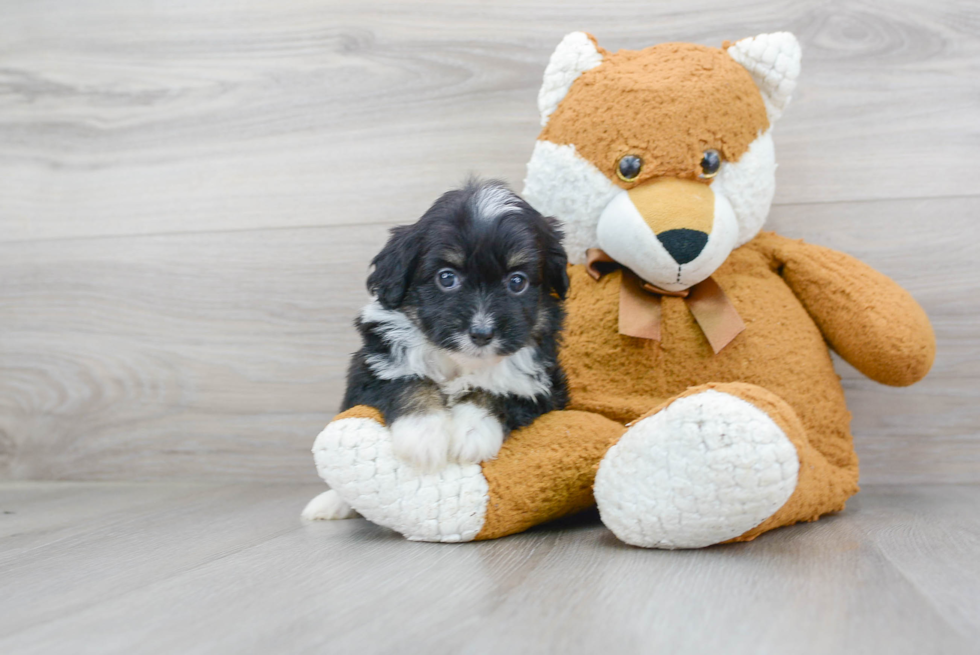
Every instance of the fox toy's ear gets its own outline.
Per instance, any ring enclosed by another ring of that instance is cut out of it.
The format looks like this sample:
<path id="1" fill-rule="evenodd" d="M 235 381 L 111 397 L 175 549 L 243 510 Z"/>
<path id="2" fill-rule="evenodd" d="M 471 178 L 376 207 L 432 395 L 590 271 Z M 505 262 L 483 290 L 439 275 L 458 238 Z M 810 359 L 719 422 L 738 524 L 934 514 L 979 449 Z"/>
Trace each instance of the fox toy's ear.
<path id="1" fill-rule="evenodd" d="M 724 46 L 729 55 L 748 70 L 762 94 L 770 124 L 778 119 L 789 102 L 800 72 L 801 52 L 800 46 L 795 36 L 788 32 L 776 32 L 740 40 L 733 44 Z"/>
<path id="2" fill-rule="evenodd" d="M 385 309 L 394 309 L 400 306 L 411 283 L 419 258 L 420 239 L 416 225 L 393 227 L 389 240 L 383 249 L 372 261 L 374 269 L 367 279 L 367 287 L 370 293 L 375 296 Z"/>
<path id="3" fill-rule="evenodd" d="M 574 81 L 584 72 L 602 64 L 603 55 L 592 36 L 583 32 L 572 32 L 564 37 L 554 51 L 546 68 L 542 85 L 538 95 L 538 105 L 542 125 L 546 125 L 551 114 L 555 111 Z"/>

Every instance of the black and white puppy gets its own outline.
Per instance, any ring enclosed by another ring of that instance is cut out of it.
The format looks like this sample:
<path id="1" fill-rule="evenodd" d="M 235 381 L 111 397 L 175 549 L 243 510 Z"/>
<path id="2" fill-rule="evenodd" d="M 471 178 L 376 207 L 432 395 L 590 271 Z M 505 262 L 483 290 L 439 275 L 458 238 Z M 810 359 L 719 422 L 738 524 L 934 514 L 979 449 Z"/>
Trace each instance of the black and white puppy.
<path id="1" fill-rule="evenodd" d="M 495 457 L 509 432 L 526 425 L 545 412 L 565 407 L 568 399 L 566 380 L 557 358 L 563 315 L 562 301 L 568 289 L 567 262 L 556 220 L 542 216 L 501 182 L 470 182 L 463 188 L 446 193 L 414 224 L 394 228 L 385 247 L 374 259 L 367 285 L 374 298 L 362 311 L 355 324 L 363 338 L 363 347 L 352 357 L 343 409 L 365 404 L 379 409 L 390 427 L 395 454 L 421 470 L 436 470 L 450 461 L 477 463 Z"/>

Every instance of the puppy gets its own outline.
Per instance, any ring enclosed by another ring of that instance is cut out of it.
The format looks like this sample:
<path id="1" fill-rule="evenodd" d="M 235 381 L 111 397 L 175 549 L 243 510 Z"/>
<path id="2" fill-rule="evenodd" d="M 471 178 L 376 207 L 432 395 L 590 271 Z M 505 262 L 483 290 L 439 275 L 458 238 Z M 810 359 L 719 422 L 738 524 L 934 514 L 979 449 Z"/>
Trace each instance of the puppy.
<path id="1" fill-rule="evenodd" d="M 527 425 L 540 415 L 565 406 L 568 399 L 566 380 L 557 358 L 563 315 L 562 302 L 568 290 L 567 261 L 555 219 L 545 218 L 500 182 L 470 182 L 463 188 L 446 193 L 413 225 L 395 227 L 385 247 L 374 259 L 367 285 L 374 298 L 362 311 L 355 324 L 363 339 L 363 347 L 352 357 L 343 409 L 365 404 L 379 409 L 390 427 L 395 455 L 421 470 L 437 470 L 450 461 L 475 463 L 494 458 L 510 431 Z"/>

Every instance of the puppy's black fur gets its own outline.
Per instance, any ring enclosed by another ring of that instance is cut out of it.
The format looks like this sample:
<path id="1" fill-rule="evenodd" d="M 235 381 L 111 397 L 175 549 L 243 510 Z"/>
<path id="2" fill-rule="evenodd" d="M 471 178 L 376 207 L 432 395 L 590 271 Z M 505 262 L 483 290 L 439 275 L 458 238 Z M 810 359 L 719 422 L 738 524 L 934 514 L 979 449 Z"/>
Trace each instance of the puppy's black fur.
<path id="1" fill-rule="evenodd" d="M 544 217 L 499 182 L 470 182 L 463 188 L 446 193 L 414 224 L 394 228 L 386 246 L 375 258 L 367 286 L 377 300 L 373 314 L 365 311 L 355 324 L 363 339 L 363 346 L 352 358 L 342 410 L 359 404 L 379 408 L 389 425 L 402 415 L 462 401 L 478 403 L 496 416 L 508 432 L 526 425 L 542 414 L 565 406 L 569 400 L 565 376 L 557 360 L 563 316 L 562 302 L 568 290 L 567 261 L 556 220 Z M 416 370 L 401 375 L 393 362 L 407 361 L 418 342 L 401 338 L 414 328 L 432 348 L 459 358 L 503 358 L 530 347 L 536 373 L 548 388 L 532 396 L 479 387 L 468 389 L 462 397 L 449 398 L 440 382 Z M 400 334 L 391 329 L 395 319 L 411 326 Z"/>

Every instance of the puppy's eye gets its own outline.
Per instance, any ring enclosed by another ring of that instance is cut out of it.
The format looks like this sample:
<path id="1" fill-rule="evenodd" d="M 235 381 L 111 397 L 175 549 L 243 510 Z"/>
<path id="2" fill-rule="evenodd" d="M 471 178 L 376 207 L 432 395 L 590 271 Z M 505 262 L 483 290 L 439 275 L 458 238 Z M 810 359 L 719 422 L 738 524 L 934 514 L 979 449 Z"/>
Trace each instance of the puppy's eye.
<path id="1" fill-rule="evenodd" d="M 713 177 L 719 172 L 722 161 L 720 153 L 714 149 L 708 149 L 703 153 L 703 157 L 700 163 L 701 172 L 700 177 L 703 179 L 708 179 Z"/>
<path id="2" fill-rule="evenodd" d="M 643 163 L 640 157 L 633 155 L 626 155 L 619 160 L 617 166 L 617 176 L 622 180 L 626 182 L 632 182 L 639 176 Z"/>
<path id="3" fill-rule="evenodd" d="M 512 273 L 507 280 L 507 290 L 514 294 L 518 295 L 524 292 L 528 285 L 528 279 L 526 275 L 522 273 Z"/>
<path id="4" fill-rule="evenodd" d="M 436 282 L 439 287 L 444 290 L 451 290 L 457 288 L 461 283 L 459 275 L 454 270 L 447 268 L 439 270 L 436 276 Z"/>

